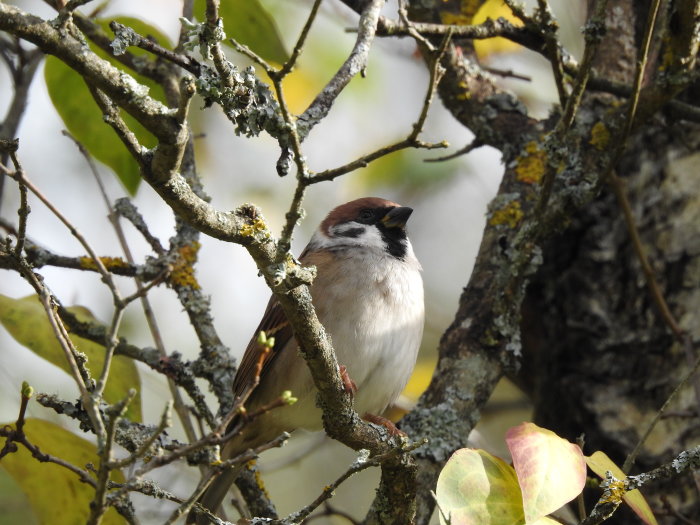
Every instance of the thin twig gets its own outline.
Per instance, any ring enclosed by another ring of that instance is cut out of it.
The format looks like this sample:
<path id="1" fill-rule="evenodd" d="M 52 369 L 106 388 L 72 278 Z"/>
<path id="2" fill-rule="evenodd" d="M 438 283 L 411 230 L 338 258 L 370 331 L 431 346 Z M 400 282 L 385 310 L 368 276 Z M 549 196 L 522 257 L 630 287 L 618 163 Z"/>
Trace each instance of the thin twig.
<path id="1" fill-rule="evenodd" d="M 622 468 L 623 472 L 628 473 L 632 467 L 641 449 L 658 422 L 666 411 L 668 407 L 678 394 L 696 373 L 700 367 L 700 357 L 698 357 L 695 362 L 693 367 L 687 372 L 656 413 L 654 417 L 632 451 L 627 457 Z"/>
<path id="2" fill-rule="evenodd" d="M 567 96 L 564 79 L 564 74 L 559 43 L 557 36 L 557 26 L 547 0 L 538 0 L 538 17 L 540 22 L 540 26 L 543 30 L 546 47 L 548 57 L 551 64 L 560 103 L 563 107 L 566 102 Z"/>
<path id="3" fill-rule="evenodd" d="M 76 466 L 56 456 L 41 451 L 39 447 L 31 443 L 24 432 L 25 416 L 28 403 L 32 395 L 31 387 L 25 384 L 23 384 L 19 414 L 15 424 L 14 430 L 8 425 L 0 427 L 0 436 L 5 437 L 6 441 L 0 453 L 0 458 L 11 452 L 16 451 L 16 447 L 11 446 L 14 443 L 21 443 L 39 462 L 49 462 L 60 466 L 76 474 L 80 481 L 95 487 L 97 482 L 87 471 Z"/>
<path id="4" fill-rule="evenodd" d="M 22 176 L 18 181 L 18 186 L 20 194 L 20 206 L 18 210 L 19 223 L 17 235 L 17 240 L 15 248 L 15 257 L 20 258 L 24 249 L 26 238 L 27 221 L 30 210 L 27 200 L 27 188 L 22 179 Z M 24 172 L 15 153 L 11 153 L 11 157 L 16 172 Z"/>
<path id="5" fill-rule="evenodd" d="M 445 156 L 433 158 L 424 159 L 424 162 L 441 162 L 451 160 L 460 156 L 465 155 L 469 153 L 474 150 L 484 146 L 484 143 L 479 140 L 475 138 L 475 139 L 464 147 L 454 153 Z"/>
<path id="6" fill-rule="evenodd" d="M 85 238 L 80 232 L 53 204 L 26 176 L 23 171 L 17 171 L 9 175 L 18 182 L 22 183 L 61 221 L 84 248 L 92 259 L 99 271 L 104 281 L 109 287 L 116 303 L 120 300 L 120 296 L 115 284 L 110 273 Z"/>
<path id="7" fill-rule="evenodd" d="M 605 15 L 608 0 L 596 0 L 592 15 L 588 21 L 584 30 L 585 38 L 585 45 L 583 58 L 580 66 L 578 70 L 578 74 L 573 86 L 571 94 L 567 101 L 561 118 L 556 127 L 564 131 L 569 129 L 573 122 L 585 91 L 599 45 L 605 32 Z"/>
<path id="8" fill-rule="evenodd" d="M 90 515 L 88 516 L 87 525 L 95 525 L 99 524 L 108 507 L 107 500 L 107 493 L 110 474 L 112 470 L 112 457 L 117 425 L 118 421 L 122 418 L 127 409 L 129 404 L 133 400 L 137 393 L 135 389 L 130 389 L 126 396 L 122 400 L 108 408 L 107 413 L 106 437 L 104 445 L 99 452 L 100 456 L 100 463 L 97 472 L 97 483 L 95 489 L 95 495 L 89 506 L 90 508 Z"/>
<path id="9" fill-rule="evenodd" d="M 420 33 L 416 28 L 416 24 L 409 19 L 408 12 L 408 0 L 399 0 L 398 5 L 398 14 L 400 22 L 407 32 L 417 43 L 424 46 L 429 52 L 434 52 L 435 48 L 430 40 Z M 380 17 L 380 22 L 378 28 L 379 29 L 386 26 L 386 20 Z M 454 30 L 452 30 L 448 33 L 454 34 Z"/>
<path id="10" fill-rule="evenodd" d="M 435 23 L 412 22 L 407 26 L 403 20 L 395 21 L 381 17 L 377 32 L 377 36 L 411 36 L 415 38 L 416 31 L 420 37 L 435 36 L 443 36 L 451 31 L 454 38 L 485 39 L 496 37 L 503 37 L 539 53 L 544 53 L 545 43 L 541 34 L 530 30 L 527 26 L 515 26 L 504 18 L 490 19 L 481 24 L 475 25 L 455 25 Z"/>
<path id="11" fill-rule="evenodd" d="M 34 288 L 46 313 L 53 332 L 63 351 L 68 363 L 71 374 L 78 387 L 82 404 L 88 414 L 98 441 L 98 449 L 103 448 L 105 437 L 105 430 L 104 423 L 98 409 L 97 403 L 87 388 L 86 381 L 90 381 L 89 371 L 83 363 L 79 363 L 76 357 L 77 351 L 60 317 L 54 309 L 54 297 L 43 283 L 23 261 L 18 262 L 20 273 Z"/>
<path id="12" fill-rule="evenodd" d="M 135 463 L 145 457 L 151 447 L 166 429 L 172 426 L 171 417 L 171 411 L 173 407 L 173 402 L 169 401 L 166 405 L 160 420 L 159 424 L 152 432 L 150 437 L 144 441 L 136 451 L 130 455 L 120 460 L 115 460 L 111 461 L 110 466 L 111 470 L 118 469 L 122 469 Z"/>
<path id="13" fill-rule="evenodd" d="M 443 40 L 438 50 L 434 52 L 433 61 L 430 68 L 430 77 L 426 93 L 420 113 L 407 138 L 358 158 L 343 166 L 317 173 L 304 182 L 308 185 L 328 181 L 367 165 L 371 162 L 394 152 L 408 148 L 433 149 L 448 147 L 447 142 L 433 143 L 427 143 L 419 140 L 418 137 L 423 130 L 424 125 L 442 74 L 440 61 L 448 46 L 452 35 L 448 33 Z"/>
<path id="14" fill-rule="evenodd" d="M 131 28 L 124 25 L 116 21 L 112 21 L 109 26 L 115 34 L 116 38 L 149 52 L 177 65 L 187 71 L 198 77 L 201 72 L 201 64 L 195 59 L 189 55 L 177 53 L 163 47 L 153 40 L 143 37 Z"/>
<path id="15" fill-rule="evenodd" d="M 281 82 L 285 74 L 268 73 L 273 82 L 283 118 L 288 130 L 288 135 L 293 159 L 297 167 L 297 185 L 288 211 L 285 216 L 286 220 L 279 238 L 276 255 L 276 263 L 283 263 L 290 249 L 293 233 L 296 225 L 302 216 L 301 207 L 305 192 L 310 180 L 308 167 L 301 148 L 301 143 L 312 127 L 326 115 L 337 97 L 355 75 L 366 67 L 369 52 L 376 30 L 379 13 L 384 0 L 371 0 L 367 4 L 360 17 L 356 42 L 350 55 L 332 78 L 299 119 L 293 119 L 287 105 Z M 318 6 L 314 5 L 295 47 L 300 52 L 308 32 L 315 17 Z M 283 150 L 280 163 L 284 164 L 283 159 L 289 153 Z M 290 71 L 294 62 L 290 59 L 289 63 Z M 280 71 L 284 71 L 286 64 Z"/>
<path id="16" fill-rule="evenodd" d="M 633 247 L 641 266 L 652 298 L 664 322 L 669 328 L 683 348 L 687 356 L 692 359 L 692 343 L 688 334 L 680 327 L 675 319 L 661 290 L 641 239 L 630 203 L 625 191 L 622 179 L 616 174 L 615 169 L 625 151 L 628 138 L 632 130 L 647 63 L 648 55 L 661 2 L 660 0 L 654 0 L 650 8 L 641 45 L 639 51 L 632 92 L 625 121 L 619 137 L 616 141 L 616 146 L 606 175 L 621 208 Z M 660 418 L 662 412 L 676 393 L 675 389 L 655 417 L 640 440 L 625 461 L 623 471 L 628 472 L 632 466 L 641 447 Z M 700 385 L 696 380 L 693 384 L 697 401 L 700 407 Z M 690 378 L 698 365 L 697 360 L 686 380 Z"/>
<path id="17" fill-rule="evenodd" d="M 301 53 L 311 27 L 315 20 L 322 0 L 315 0 L 309 15 L 293 49 L 291 56 L 279 70 L 274 73 L 274 78 L 281 80 L 292 71 Z"/>
<path id="18" fill-rule="evenodd" d="M 228 470 L 232 469 L 256 458 L 263 452 L 272 448 L 277 448 L 283 445 L 289 438 L 289 434 L 285 432 L 276 438 L 254 449 L 249 450 L 233 458 L 230 458 L 213 467 L 209 472 L 202 477 L 196 489 L 187 500 L 182 503 L 170 516 L 166 523 L 174 523 L 180 517 L 189 512 L 195 503 L 214 479 Z M 201 513 L 202 507 L 198 507 Z"/>
<path id="19" fill-rule="evenodd" d="M 554 130 L 552 137 L 559 140 L 563 139 L 569 131 L 573 123 L 587 86 L 588 80 L 599 45 L 605 31 L 605 13 L 608 0 L 596 0 L 593 12 L 586 25 L 585 34 L 585 46 L 583 59 L 570 95 L 566 100 L 563 113 Z M 551 195 L 558 167 L 564 150 L 560 148 L 561 152 L 549 160 L 542 182 L 542 187 L 536 207 L 534 212 L 536 216 L 540 216 L 546 208 Z"/>
<path id="20" fill-rule="evenodd" d="M 669 462 L 656 468 L 651 471 L 632 476 L 628 476 L 623 480 L 616 480 L 608 471 L 608 475 L 601 485 L 605 490 L 588 517 L 582 521 L 579 525 L 598 525 L 610 517 L 617 509 L 622 501 L 623 495 L 627 492 L 638 489 L 651 482 L 674 479 L 700 468 L 700 445 L 691 449 L 682 452 Z"/>
<path id="21" fill-rule="evenodd" d="M 384 4 L 384 0 L 370 0 L 366 2 L 365 7 L 360 17 L 358 28 L 358 35 L 352 51 L 338 71 L 300 117 L 299 120 L 305 123 L 305 136 L 314 125 L 322 120 L 328 114 L 334 101 L 355 75 L 366 68 L 369 52 L 376 33 L 380 10 Z"/>
<path id="22" fill-rule="evenodd" d="M 414 443 L 405 448 L 392 450 L 385 454 L 369 457 L 369 451 L 365 450 L 360 450 L 357 458 L 343 474 L 332 483 L 326 486 L 318 497 L 308 505 L 279 521 L 279 525 L 290 525 L 302 522 L 306 518 L 317 508 L 323 503 L 334 495 L 334 491 L 344 482 L 353 475 L 370 467 L 379 466 L 392 457 L 412 451 L 426 444 L 428 440 L 423 440 Z"/>

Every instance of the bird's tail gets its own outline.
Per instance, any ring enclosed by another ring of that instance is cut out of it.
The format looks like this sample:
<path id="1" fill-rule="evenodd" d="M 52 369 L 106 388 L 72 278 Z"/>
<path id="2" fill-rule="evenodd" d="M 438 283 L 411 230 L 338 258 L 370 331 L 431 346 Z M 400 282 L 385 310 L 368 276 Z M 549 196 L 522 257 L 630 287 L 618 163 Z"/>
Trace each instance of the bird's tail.
<path id="1" fill-rule="evenodd" d="M 239 466 L 226 471 L 217 477 L 208 487 L 198 501 L 200 505 L 208 509 L 216 515 L 231 486 L 238 476 L 242 467 Z M 197 514 L 194 510 L 189 512 L 186 523 L 189 525 L 207 525 L 211 523 L 209 519 L 201 513 Z"/>

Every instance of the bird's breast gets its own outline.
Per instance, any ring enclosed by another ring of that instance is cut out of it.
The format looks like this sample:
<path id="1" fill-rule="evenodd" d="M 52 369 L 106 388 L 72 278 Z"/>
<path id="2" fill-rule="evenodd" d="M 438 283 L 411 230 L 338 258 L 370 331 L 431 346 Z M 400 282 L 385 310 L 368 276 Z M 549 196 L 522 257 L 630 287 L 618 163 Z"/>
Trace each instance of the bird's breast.
<path id="1" fill-rule="evenodd" d="M 347 368 L 349 374 L 358 387 L 355 399 L 355 406 L 358 413 L 380 414 L 402 391 L 414 367 L 422 336 L 424 320 L 423 286 L 417 261 L 413 265 L 389 256 L 377 261 L 368 257 L 349 265 L 341 265 L 352 270 L 346 271 L 319 268 L 318 276 L 312 288 L 312 295 L 319 318 L 330 335 L 339 363 Z"/>

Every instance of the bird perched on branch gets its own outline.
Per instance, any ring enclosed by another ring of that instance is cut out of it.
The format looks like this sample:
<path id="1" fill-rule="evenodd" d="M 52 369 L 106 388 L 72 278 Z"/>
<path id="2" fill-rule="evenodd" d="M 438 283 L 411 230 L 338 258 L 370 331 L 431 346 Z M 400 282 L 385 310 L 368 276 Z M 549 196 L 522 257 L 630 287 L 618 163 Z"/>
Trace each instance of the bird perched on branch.
<path id="1" fill-rule="evenodd" d="M 319 319 L 330 336 L 347 388 L 353 388 L 355 410 L 370 421 L 396 399 L 405 386 L 415 364 L 424 326 L 424 306 L 421 268 L 404 229 L 413 209 L 379 198 L 360 198 L 337 207 L 323 220 L 300 257 L 302 264 L 317 266 L 317 276 L 310 288 L 313 302 Z M 291 391 L 297 402 L 262 414 L 247 425 L 222 448 L 222 459 L 227 459 L 272 440 L 283 432 L 301 428 L 318 431 L 322 428 L 321 411 L 316 405 L 316 390 L 304 359 L 300 355 L 292 330 L 279 303 L 272 296 L 262 319 L 244 355 L 234 381 L 234 390 L 237 397 L 249 389 L 259 372 L 259 383 L 244 405 L 249 413 L 272 403 L 285 391 Z M 206 491 L 199 502 L 215 513 L 239 471 L 235 469 L 219 476 Z M 274 347 L 262 357 L 257 335 L 262 331 L 274 338 Z M 192 512 L 188 521 L 194 521 Z"/>

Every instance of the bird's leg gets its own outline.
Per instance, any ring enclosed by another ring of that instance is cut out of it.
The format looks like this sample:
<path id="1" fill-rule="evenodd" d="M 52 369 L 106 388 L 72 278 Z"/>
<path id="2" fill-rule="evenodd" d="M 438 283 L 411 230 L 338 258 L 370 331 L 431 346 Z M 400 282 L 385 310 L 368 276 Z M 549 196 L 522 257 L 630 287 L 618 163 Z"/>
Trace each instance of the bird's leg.
<path id="1" fill-rule="evenodd" d="M 396 427 L 394 423 L 390 420 L 381 416 L 376 415 L 367 413 L 361 417 L 366 421 L 378 425 L 385 427 L 392 436 L 406 436 L 406 434 Z"/>
<path id="2" fill-rule="evenodd" d="M 340 364 L 339 369 L 340 373 L 343 383 L 345 392 L 354 396 L 358 389 L 356 384 L 350 377 L 345 366 Z"/>

